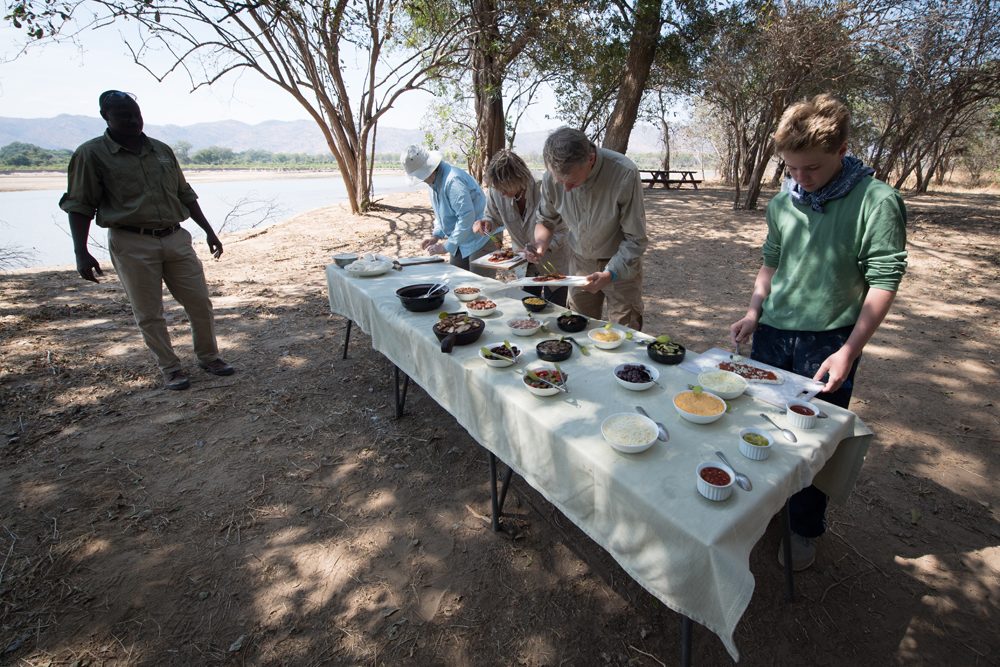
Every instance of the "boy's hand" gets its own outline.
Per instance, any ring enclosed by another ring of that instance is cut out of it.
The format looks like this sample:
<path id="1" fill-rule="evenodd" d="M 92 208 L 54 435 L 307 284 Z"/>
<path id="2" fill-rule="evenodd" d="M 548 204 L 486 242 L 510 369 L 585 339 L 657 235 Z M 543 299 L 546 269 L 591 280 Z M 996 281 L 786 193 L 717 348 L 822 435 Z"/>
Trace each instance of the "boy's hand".
<path id="1" fill-rule="evenodd" d="M 849 375 L 855 358 L 847 347 L 842 347 L 837 352 L 829 356 L 820 366 L 813 379 L 819 382 L 824 382 L 824 376 L 829 375 L 821 392 L 828 393 L 838 390 Z"/>
<path id="2" fill-rule="evenodd" d="M 748 315 L 730 326 L 730 341 L 733 345 L 745 343 L 749 341 L 753 333 L 757 327 L 757 318 L 749 315 Z"/>
<path id="3" fill-rule="evenodd" d="M 489 235 L 493 230 L 493 225 L 491 221 L 487 219 L 481 219 L 474 222 L 473 227 L 473 232 L 478 234 Z"/>
<path id="4" fill-rule="evenodd" d="M 437 243 L 438 243 L 438 237 L 428 237 L 422 240 L 421 245 L 421 249 L 426 251 L 429 247 Z"/>

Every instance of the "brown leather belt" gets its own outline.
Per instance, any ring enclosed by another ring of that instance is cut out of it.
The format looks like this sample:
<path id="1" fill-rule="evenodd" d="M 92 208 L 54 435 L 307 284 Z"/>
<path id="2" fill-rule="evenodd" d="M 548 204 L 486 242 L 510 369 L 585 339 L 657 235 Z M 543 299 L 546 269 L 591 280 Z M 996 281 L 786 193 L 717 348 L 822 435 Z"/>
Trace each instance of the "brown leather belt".
<path id="1" fill-rule="evenodd" d="M 150 235 L 159 238 L 167 236 L 181 229 L 181 224 L 175 224 L 174 226 L 170 227 L 156 229 L 133 227 L 134 226 L 119 225 L 114 228 L 144 235 Z"/>

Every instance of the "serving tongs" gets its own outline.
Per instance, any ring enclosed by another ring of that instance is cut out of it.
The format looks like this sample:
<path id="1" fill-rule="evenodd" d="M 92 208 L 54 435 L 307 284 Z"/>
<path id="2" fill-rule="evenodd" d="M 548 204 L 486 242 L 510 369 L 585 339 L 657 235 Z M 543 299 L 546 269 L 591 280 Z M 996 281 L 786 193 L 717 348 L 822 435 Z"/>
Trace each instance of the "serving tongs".
<path id="1" fill-rule="evenodd" d="M 568 341 L 577 346 L 583 356 L 589 356 L 590 352 L 587 346 L 581 344 L 572 337 L 563 335 L 565 336 L 561 336 L 560 340 L 564 341 Z"/>
<path id="2" fill-rule="evenodd" d="M 560 384 L 556 384 L 545 379 L 539 376 L 532 371 L 526 371 L 526 376 L 533 381 L 541 382 L 564 393 L 569 393 L 569 389 L 565 387 L 565 383 Z M 561 376 L 563 374 L 559 371 Z"/>

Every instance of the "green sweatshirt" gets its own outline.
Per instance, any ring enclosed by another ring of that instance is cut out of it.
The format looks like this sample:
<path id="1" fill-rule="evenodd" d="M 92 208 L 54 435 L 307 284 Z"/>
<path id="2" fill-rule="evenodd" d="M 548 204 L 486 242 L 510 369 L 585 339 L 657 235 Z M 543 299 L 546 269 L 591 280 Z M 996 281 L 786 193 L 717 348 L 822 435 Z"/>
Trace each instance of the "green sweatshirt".
<path id="1" fill-rule="evenodd" d="M 760 322 L 779 329 L 805 331 L 824 331 L 855 324 L 869 287 L 896 291 L 906 268 L 906 213 L 902 199 L 896 191 L 881 181 L 866 177 L 844 197 L 827 202 L 823 214 L 795 204 L 787 192 L 780 193 L 769 204 L 767 210 L 768 235 L 763 246 L 763 260 L 765 265 L 776 269 L 771 285 L 771 292 L 764 302 Z"/>

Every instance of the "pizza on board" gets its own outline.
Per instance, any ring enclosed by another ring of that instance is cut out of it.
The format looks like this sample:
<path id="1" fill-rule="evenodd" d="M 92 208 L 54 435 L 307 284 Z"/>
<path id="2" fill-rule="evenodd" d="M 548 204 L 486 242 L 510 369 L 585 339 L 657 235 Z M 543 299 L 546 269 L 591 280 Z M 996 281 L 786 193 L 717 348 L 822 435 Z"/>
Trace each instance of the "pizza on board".
<path id="1" fill-rule="evenodd" d="M 782 384 L 785 380 L 774 372 L 748 363 L 732 361 L 723 361 L 718 364 L 718 368 L 735 373 L 749 381 L 767 384 Z"/>

